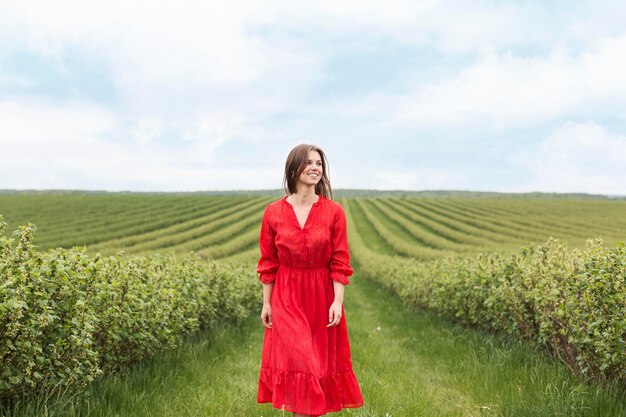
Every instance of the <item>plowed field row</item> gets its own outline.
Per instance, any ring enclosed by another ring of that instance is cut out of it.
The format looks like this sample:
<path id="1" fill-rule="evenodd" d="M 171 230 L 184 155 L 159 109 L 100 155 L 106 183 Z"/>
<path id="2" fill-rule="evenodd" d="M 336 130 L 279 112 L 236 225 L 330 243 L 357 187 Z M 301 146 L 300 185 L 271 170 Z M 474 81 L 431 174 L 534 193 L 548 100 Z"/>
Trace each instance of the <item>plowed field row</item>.
<path id="1" fill-rule="evenodd" d="M 181 253 L 193 251 L 202 257 L 223 259 L 235 262 L 251 261 L 258 257 L 258 235 L 264 207 L 279 197 L 152 194 L 70 194 L 66 195 L 0 195 L 0 212 L 12 229 L 29 221 L 38 225 L 37 242 L 42 249 L 61 246 L 86 245 L 90 253 L 99 252 L 106 255 L 122 250 L 128 253 L 145 254 L 166 251 Z M 506 252 L 530 243 L 542 242 L 553 236 L 575 247 L 583 247 L 587 238 L 602 237 L 609 247 L 626 238 L 626 201 L 529 199 L 417 198 L 401 197 L 353 198 L 339 199 L 355 227 L 350 233 L 367 236 L 363 243 L 367 249 L 382 255 L 396 255 L 426 260 L 443 256 L 466 255 L 479 252 L 494 251 Z"/>

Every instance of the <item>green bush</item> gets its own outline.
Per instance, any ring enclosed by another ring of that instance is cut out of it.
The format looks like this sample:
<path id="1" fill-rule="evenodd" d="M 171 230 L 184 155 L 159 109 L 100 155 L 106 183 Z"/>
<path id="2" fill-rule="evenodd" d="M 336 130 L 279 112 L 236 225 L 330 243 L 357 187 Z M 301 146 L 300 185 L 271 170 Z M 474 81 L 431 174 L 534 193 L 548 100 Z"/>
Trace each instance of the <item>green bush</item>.
<path id="1" fill-rule="evenodd" d="M 32 243 L 35 226 L 30 225 L 19 228 L 17 242 L 3 236 L 4 224 L 0 215 L 0 354 L 0 399 L 38 388 L 84 385 L 106 371 L 111 371 L 148 357 L 161 350 L 175 347 L 183 336 L 200 328 L 209 328 L 219 321 L 238 321 L 247 316 L 258 300 L 258 284 L 254 268 L 204 261 L 190 254 L 181 258 L 170 254 L 145 257 L 127 256 L 122 253 L 109 257 L 89 257 L 83 249 L 38 251 Z"/>
<path id="2" fill-rule="evenodd" d="M 472 258 L 447 258 L 429 262 L 373 254 L 359 240 L 353 247 L 355 258 L 363 266 L 362 273 L 386 286 L 399 295 L 409 306 L 431 310 L 460 322 L 493 331 L 501 332 L 546 348 L 568 366 L 572 372 L 584 378 L 600 380 L 616 380 L 626 387 L 626 248 L 622 245 L 612 248 L 604 247 L 601 240 L 589 240 L 585 250 L 568 250 L 565 245 L 551 238 L 545 244 L 525 247 L 512 256 L 504 256 L 497 253 L 479 255 Z"/>

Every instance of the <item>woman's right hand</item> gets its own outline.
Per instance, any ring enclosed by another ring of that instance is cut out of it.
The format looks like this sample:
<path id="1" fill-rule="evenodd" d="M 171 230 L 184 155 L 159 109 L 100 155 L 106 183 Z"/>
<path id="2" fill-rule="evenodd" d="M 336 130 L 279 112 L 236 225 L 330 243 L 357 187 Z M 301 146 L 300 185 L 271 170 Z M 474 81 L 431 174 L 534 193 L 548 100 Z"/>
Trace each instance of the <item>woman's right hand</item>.
<path id="1" fill-rule="evenodd" d="M 272 327 L 272 319 L 271 304 L 267 303 L 263 305 L 263 306 L 261 314 L 261 318 L 263 325 L 267 328 L 271 329 Z"/>

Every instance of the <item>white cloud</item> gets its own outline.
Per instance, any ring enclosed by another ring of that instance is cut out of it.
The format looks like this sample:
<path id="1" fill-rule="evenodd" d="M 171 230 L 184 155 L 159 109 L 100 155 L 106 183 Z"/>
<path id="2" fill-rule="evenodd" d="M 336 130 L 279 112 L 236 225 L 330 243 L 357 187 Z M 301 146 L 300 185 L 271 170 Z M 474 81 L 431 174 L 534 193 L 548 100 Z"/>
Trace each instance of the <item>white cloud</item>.
<path id="1" fill-rule="evenodd" d="M 462 54 L 474 52 L 485 45 L 500 46 L 516 45 L 543 40 L 560 28 L 541 24 L 549 17 L 553 17 L 550 10 L 545 10 L 539 5 L 509 4 L 480 1 L 471 2 L 428 0 L 413 1 L 409 0 L 345 0 L 340 2 L 331 0 L 311 1 L 277 1 L 257 2 L 256 22 L 288 29 L 309 28 L 331 38 L 347 40 L 352 43 L 366 43 L 374 39 L 390 40 L 395 43 L 434 46 L 445 53 Z"/>
<path id="2" fill-rule="evenodd" d="M 63 145 L 78 146 L 86 140 L 99 140 L 107 134 L 117 128 L 116 116 L 107 110 L 89 103 L 79 102 L 69 102 L 62 106 L 51 104 L 42 103 L 35 100 L 24 100 L 20 102 L 14 101 L 0 102 L 0 143 L 4 146 L 15 146 L 27 144 L 23 149 L 27 149 L 32 152 L 39 146 L 62 147 Z"/>
<path id="3" fill-rule="evenodd" d="M 215 127 L 208 116 L 198 119 L 193 141 L 181 141 L 176 149 L 164 146 L 157 140 L 166 127 L 158 120 L 144 120 L 132 131 L 133 141 L 114 141 L 107 136 L 119 130 L 121 116 L 86 103 L 78 102 L 64 104 L 29 101 L 26 105 L 14 102 L 0 102 L 0 188 L 35 189 L 55 188 L 125 190 L 154 190 L 159 191 L 276 188 L 280 185 L 280 166 L 271 168 L 239 166 L 213 167 L 215 148 L 238 134 L 253 131 L 252 127 L 232 121 Z M 220 116 L 214 116 L 214 120 L 219 121 Z"/>
<path id="4" fill-rule="evenodd" d="M 18 40 L 22 38 L 30 51 L 43 56 L 62 58 L 64 52 L 72 48 L 84 48 L 92 54 L 104 58 L 115 72 L 118 80 L 123 83 L 139 82 L 149 84 L 164 82 L 188 85 L 230 83 L 244 83 L 255 77 L 266 65 L 258 40 L 246 34 L 243 18 L 236 10 L 222 2 L 202 2 L 184 3 L 168 0 L 158 2 L 113 0 L 105 2 L 90 2 L 71 0 L 64 0 L 52 2 L 32 0 L 28 2 L 12 1 L 4 5 L 3 12 L 15 19 L 13 26 L 22 29 L 17 32 Z"/>
<path id="5" fill-rule="evenodd" d="M 4 90 L 8 88 L 27 88 L 33 85 L 33 81 L 27 77 L 19 74 L 9 74 L 0 72 L 0 89 Z"/>
<path id="6" fill-rule="evenodd" d="M 583 52 L 572 52 L 565 46 L 555 46 L 548 55 L 525 57 L 508 52 L 499 53 L 489 49 L 484 52 L 477 63 L 442 81 L 420 87 L 399 100 L 392 123 L 426 126 L 449 124 L 475 126 L 480 128 L 532 126 L 560 118 L 592 113 L 599 107 L 610 105 L 626 105 L 626 85 L 623 81 L 623 75 L 626 71 L 626 36 L 620 38 L 600 40 L 592 48 Z"/>
<path id="7" fill-rule="evenodd" d="M 145 147 L 157 139 L 161 136 L 164 129 L 164 122 L 158 119 L 152 118 L 145 118 L 141 119 L 135 127 L 131 128 L 130 133 L 140 145 Z"/>
<path id="8" fill-rule="evenodd" d="M 94 1 L 60 0 L 53 2 L 42 0 L 5 0 L 1 6 L 0 43 L 5 54 L 24 49 L 53 61 L 61 68 L 64 64 L 64 53 L 73 49 L 97 57 L 113 74 L 118 87 L 126 92 L 166 85 L 176 90 L 205 87 L 246 86 L 271 70 L 295 70 L 280 64 L 293 61 L 294 65 L 312 53 L 320 59 L 336 37 L 359 48 L 367 48 L 372 40 L 383 40 L 400 45 L 413 44 L 436 48 L 445 53 L 474 53 L 488 45 L 494 47 L 521 45 L 553 38 L 563 24 L 542 25 L 552 11 L 520 4 L 494 4 L 486 2 L 424 1 L 396 0 L 384 1 L 348 0 L 339 2 L 330 0 L 304 1 L 234 0 L 229 2 L 207 1 L 180 2 L 172 0 L 126 2 L 122 0 Z"/>
<path id="9" fill-rule="evenodd" d="M 205 166 L 201 168 L 187 169 L 183 167 L 179 168 L 165 167 L 155 167 L 151 169 L 136 170 L 136 179 L 149 190 L 164 191 L 192 191 L 215 190 L 232 190 L 236 189 L 245 190 L 274 188 L 279 188 L 282 174 L 280 167 L 264 168 L 253 168 L 236 166 L 231 168 L 223 168 L 217 169 Z M 125 183 L 124 179 L 120 177 L 120 183 Z"/>
<path id="10" fill-rule="evenodd" d="M 350 170 L 349 167 L 340 167 L 339 172 L 331 178 L 334 187 L 339 188 L 354 188 L 388 190 L 413 190 L 462 188 L 463 180 L 462 176 L 452 168 L 444 167 L 435 168 L 428 166 L 415 166 L 406 168 L 392 167 L 384 171 L 377 167 L 373 167 L 365 172 L 361 169 L 354 169 Z"/>
<path id="11" fill-rule="evenodd" d="M 626 195 L 626 140 L 626 136 L 609 132 L 601 126 L 592 122 L 584 123 L 566 123 L 557 129 L 542 143 L 536 151 L 512 159 L 518 159 L 526 168 L 531 178 L 529 182 L 522 187 L 524 191 L 569 192 L 582 192 Z"/>
<path id="12" fill-rule="evenodd" d="M 386 105 L 389 100 L 396 101 L 391 123 L 423 126 L 450 123 L 473 123 L 503 126 L 537 123 L 577 111 L 581 106 L 623 93 L 621 76 L 626 70 L 626 38 L 605 39 L 593 34 L 599 23 L 591 28 L 568 15 L 559 20 L 546 5 L 469 3 L 449 1 L 326 1 L 282 2 L 278 1 L 180 2 L 165 0 L 157 2 L 112 0 L 105 3 L 64 0 L 53 2 L 32 0 L 28 2 L 6 1 L 2 11 L 10 25 L 15 42 L 1 42 L 8 50 L 24 48 L 64 65 L 64 52 L 73 50 L 95 56 L 107 70 L 131 117 L 179 117 L 180 113 L 203 112 L 202 100 L 214 103 L 238 97 L 255 100 L 270 96 L 276 113 L 300 106 L 308 90 L 324 80 L 324 65 L 336 37 L 358 49 L 368 51 L 372 40 L 387 40 L 398 45 L 413 43 L 447 54 L 479 54 L 475 63 L 428 84 L 419 79 L 409 80 L 407 96 L 391 94 L 390 100 L 381 99 L 381 93 L 369 97 L 384 116 L 393 110 Z M 505 49 L 510 46 L 542 45 L 551 52 L 522 55 Z M 570 52 L 568 40 L 585 38 L 583 51 Z M 245 117 L 246 105 L 237 101 L 240 114 Z M 605 8 L 599 6 L 589 14 L 600 14 Z M 291 36 L 292 31 L 304 36 Z"/>
<path id="13" fill-rule="evenodd" d="M 270 138 L 271 133 L 261 125 L 258 119 L 244 116 L 235 111 L 224 109 L 205 113 L 190 121 L 181 134 L 181 138 L 187 142 L 183 160 L 187 163 L 210 165 L 215 162 L 215 157 L 218 147 L 232 140 L 240 140 L 250 143 L 259 143 Z"/>
<path id="14" fill-rule="evenodd" d="M 575 4 L 558 14 L 549 4 L 525 3 L 388 0 L 305 1 L 235 0 L 229 2 L 160 0 L 156 1 L 0 0 L 0 138 L 2 145 L 0 187 L 147 189 L 200 189 L 245 186 L 245 179 L 264 188 L 280 182 L 253 173 L 276 173 L 266 155 L 303 137 L 317 143 L 346 141 L 341 149 L 360 148 L 384 139 L 392 150 L 398 137 L 442 143 L 441 130 L 455 133 L 445 140 L 458 142 L 457 153 L 465 140 L 499 130 L 505 143 L 507 134 L 567 120 L 616 120 L 617 127 L 626 120 L 626 91 L 626 38 L 622 24 L 626 9 L 605 2 L 590 9 Z M 469 184 L 444 168 L 430 170 L 401 165 L 364 179 L 348 156 L 341 186 L 392 188 L 449 188 Z M 228 165 L 218 153 L 236 141 L 265 152 L 254 170 L 216 167 Z M 393 60 L 395 56 L 417 54 L 414 60 L 399 60 L 408 66 L 391 74 L 376 69 L 376 58 Z M 338 86 L 341 94 L 333 95 L 336 64 L 340 74 L 357 74 L 354 85 Z M 103 93 L 90 91 L 92 76 L 104 78 L 94 83 L 93 90 L 111 88 Z M 370 162 L 377 156 L 361 153 Z M 24 98 L 25 94 L 40 95 L 34 99 Z M 27 167 L 37 165 L 37 174 Z M 454 173 L 468 167 L 453 167 Z"/>
<path id="15" fill-rule="evenodd" d="M 118 121 L 115 115 L 106 110 L 87 103 L 73 102 L 62 106 L 30 100 L 24 103 L 10 102 L 0 102 L 0 144 L 2 151 L 0 155 L 0 188 L 53 188 L 66 187 L 81 183 L 87 179 L 107 179 L 109 167 L 120 168 L 120 164 L 129 164 L 134 161 L 128 148 L 108 141 L 105 137 L 118 128 Z"/>

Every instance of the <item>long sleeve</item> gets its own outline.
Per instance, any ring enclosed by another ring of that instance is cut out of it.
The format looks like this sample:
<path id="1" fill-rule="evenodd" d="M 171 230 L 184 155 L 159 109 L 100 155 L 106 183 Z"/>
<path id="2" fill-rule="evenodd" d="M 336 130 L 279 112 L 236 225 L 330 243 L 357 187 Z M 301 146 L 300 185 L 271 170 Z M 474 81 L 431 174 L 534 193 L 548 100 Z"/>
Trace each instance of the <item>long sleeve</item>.
<path id="1" fill-rule="evenodd" d="M 348 244 L 346 215 L 342 207 L 338 205 L 338 208 L 335 213 L 333 224 L 331 244 L 332 242 L 332 250 L 330 266 L 330 276 L 332 280 L 347 285 L 350 283 L 348 277 L 353 274 L 353 269 L 350 265 L 350 256 Z"/>
<path id="2" fill-rule="evenodd" d="M 276 273 L 279 266 L 277 250 L 275 242 L 276 231 L 272 229 L 269 219 L 269 205 L 264 212 L 261 228 L 259 244 L 260 248 L 261 256 L 258 262 L 257 271 L 260 275 L 259 280 L 264 283 L 268 284 L 273 283 L 276 278 Z"/>

